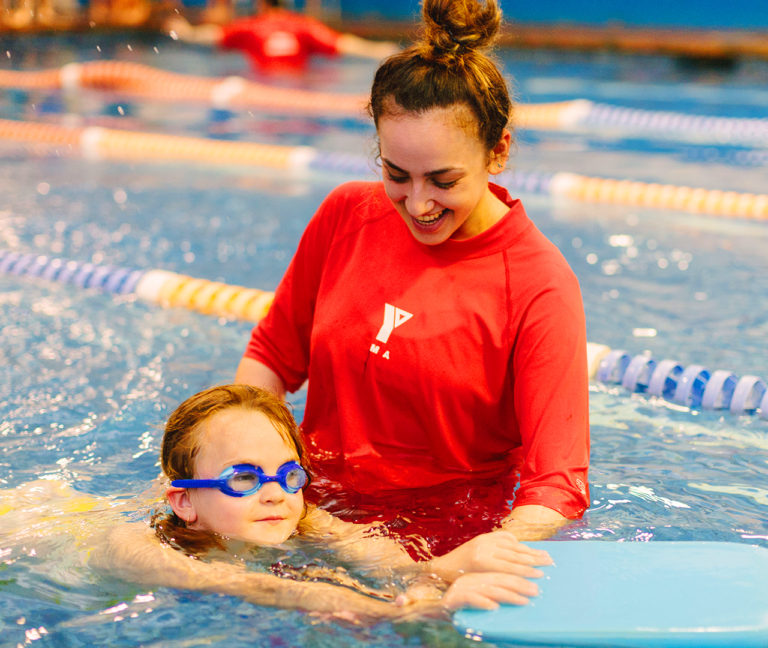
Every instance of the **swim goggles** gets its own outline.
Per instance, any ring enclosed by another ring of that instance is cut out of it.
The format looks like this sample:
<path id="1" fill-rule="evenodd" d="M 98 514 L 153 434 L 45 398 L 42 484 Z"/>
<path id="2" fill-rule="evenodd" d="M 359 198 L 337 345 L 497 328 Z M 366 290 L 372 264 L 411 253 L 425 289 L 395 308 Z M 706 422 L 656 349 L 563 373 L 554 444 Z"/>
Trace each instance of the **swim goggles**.
<path id="1" fill-rule="evenodd" d="M 307 484 L 309 478 L 304 468 L 297 461 L 290 461 L 280 466 L 276 475 L 266 475 L 261 467 L 256 467 L 251 464 L 239 464 L 228 467 L 221 473 L 217 479 L 180 479 L 171 481 L 171 486 L 183 488 L 218 488 L 222 493 L 234 497 L 242 497 L 254 494 L 267 482 L 277 482 L 286 493 L 295 494 Z"/>

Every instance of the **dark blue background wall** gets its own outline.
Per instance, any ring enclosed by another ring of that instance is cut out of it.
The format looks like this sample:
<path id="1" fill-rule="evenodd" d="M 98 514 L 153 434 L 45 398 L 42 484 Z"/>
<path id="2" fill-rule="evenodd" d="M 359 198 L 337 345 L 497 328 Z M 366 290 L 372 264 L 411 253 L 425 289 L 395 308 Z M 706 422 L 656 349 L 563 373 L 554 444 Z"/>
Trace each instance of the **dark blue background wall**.
<path id="1" fill-rule="evenodd" d="M 765 30 L 768 26 L 768 0 L 654 0 L 637 2 L 623 0 L 501 0 L 501 5 L 507 21 L 525 23 L 574 23 L 598 26 L 620 23 L 630 27 L 656 27 Z M 380 18 L 403 21 L 413 20 L 418 16 L 420 4 L 418 0 L 340 0 L 343 19 Z"/>

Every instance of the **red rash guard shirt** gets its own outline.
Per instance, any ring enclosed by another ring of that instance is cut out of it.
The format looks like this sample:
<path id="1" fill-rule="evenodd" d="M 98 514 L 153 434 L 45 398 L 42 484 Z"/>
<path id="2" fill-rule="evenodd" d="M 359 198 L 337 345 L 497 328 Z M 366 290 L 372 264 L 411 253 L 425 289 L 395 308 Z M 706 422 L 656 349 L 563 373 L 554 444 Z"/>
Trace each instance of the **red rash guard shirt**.
<path id="1" fill-rule="evenodd" d="M 333 190 L 310 221 L 267 315 L 253 330 L 245 355 L 269 366 L 293 392 L 309 379 L 303 430 L 314 480 L 306 496 L 345 518 L 360 521 L 387 519 L 405 535 L 423 534 L 433 552 L 441 554 L 477 533 L 491 530 L 509 511 L 508 501 L 546 506 L 571 519 L 580 516 L 588 505 L 587 475 L 589 446 L 585 319 L 578 282 L 561 254 L 530 221 L 521 204 L 500 187 L 490 184 L 492 191 L 510 207 L 503 220 L 471 239 L 428 246 L 418 243 L 392 205 L 381 183 L 352 182 Z"/>
<path id="2" fill-rule="evenodd" d="M 332 56 L 339 53 L 338 44 L 339 34 L 314 18 L 283 10 L 270 10 L 254 17 L 235 20 L 223 27 L 223 35 L 219 45 L 227 49 L 238 49 L 246 53 L 257 68 L 288 67 L 302 67 L 313 53 Z"/>

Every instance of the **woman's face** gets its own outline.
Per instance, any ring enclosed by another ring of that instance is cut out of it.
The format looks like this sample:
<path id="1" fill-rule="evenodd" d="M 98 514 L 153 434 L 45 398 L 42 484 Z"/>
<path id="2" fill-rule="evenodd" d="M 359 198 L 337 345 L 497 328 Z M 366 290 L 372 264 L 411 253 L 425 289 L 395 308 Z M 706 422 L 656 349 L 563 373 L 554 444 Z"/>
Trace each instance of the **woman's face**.
<path id="1" fill-rule="evenodd" d="M 195 517 L 193 521 L 187 520 L 190 528 L 205 529 L 233 538 L 261 545 L 277 545 L 288 539 L 294 531 L 304 512 L 303 494 L 301 490 L 292 494 L 287 492 L 275 481 L 264 483 L 255 494 L 242 497 L 234 497 L 224 494 L 216 488 L 192 488 L 187 491 L 190 505 Z M 268 475 L 276 475 L 280 466 L 290 461 L 298 461 L 297 451 L 284 440 L 265 415 L 256 411 L 233 407 L 216 413 L 202 424 L 199 450 L 195 460 L 195 479 L 217 479 L 224 469 L 237 464 L 251 464 L 262 469 Z"/>
<path id="2" fill-rule="evenodd" d="M 470 110 L 461 104 L 442 108 L 434 108 L 422 113 L 397 111 L 383 114 L 377 123 L 384 184 L 387 194 L 414 237 L 425 245 L 437 245 L 449 239 L 466 239 L 485 231 L 507 212 L 508 208 L 491 193 L 488 187 L 488 174 L 502 171 L 509 153 L 511 134 L 505 130 L 501 140 L 489 154 L 477 133 L 476 123 Z"/>

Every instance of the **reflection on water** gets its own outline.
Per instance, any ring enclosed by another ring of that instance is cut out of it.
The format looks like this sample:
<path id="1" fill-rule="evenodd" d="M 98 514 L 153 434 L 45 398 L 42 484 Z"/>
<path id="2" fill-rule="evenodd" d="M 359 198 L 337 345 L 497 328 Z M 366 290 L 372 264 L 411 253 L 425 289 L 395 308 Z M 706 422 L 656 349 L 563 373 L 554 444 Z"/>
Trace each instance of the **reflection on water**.
<path id="1" fill-rule="evenodd" d="M 0 276 L 0 490 L 0 609 L 0 636 L 7 645 L 126 646 L 230 646 L 237 643 L 276 646 L 468 646 L 446 622 L 352 627 L 296 612 L 256 607 L 236 598 L 156 588 L 151 591 L 98 574 L 86 562 L 102 531 L 127 519 L 147 519 L 144 495 L 159 473 L 158 456 L 163 420 L 178 403 L 203 387 L 230 382 L 252 325 L 179 310 L 163 310 L 136 300 L 28 278 Z M 144 269 L 159 268 L 232 284 L 274 289 L 310 216 L 324 195 L 344 177 L 320 174 L 290 177 L 272 172 L 175 164 L 97 163 L 41 146 L 0 145 L 0 248 Z M 590 341 L 716 369 L 768 376 L 764 342 L 768 333 L 768 268 L 765 224 L 627 207 L 557 202 L 541 196 L 523 195 L 524 205 L 536 223 L 561 249 L 581 281 Z M 696 412 L 603 385 L 591 386 L 592 449 L 591 507 L 583 519 L 564 527 L 554 539 L 649 540 L 724 540 L 768 546 L 768 421 L 716 412 Z M 764 117 L 765 65 L 745 62 L 730 73 L 714 75 L 682 70 L 666 59 L 509 52 L 503 58 L 524 102 L 581 97 L 639 108 L 738 117 Z M 368 154 L 373 150 L 370 126 L 340 121 L 242 113 L 212 117 L 209 107 L 130 102 L 89 92 L 76 95 L 0 91 L 0 117 L 252 139 Z M 710 151 L 695 142 L 641 138 L 597 131 L 580 133 L 522 133 L 514 166 L 630 178 L 765 193 L 762 148 L 719 146 Z M 124 35 L 34 38 L 8 43 L 10 66 L 29 69 L 58 67 L 73 60 L 121 58 L 185 73 L 218 76 L 247 73 L 240 57 L 214 56 L 170 42 L 138 42 L 128 51 Z M 311 70 L 304 87 L 364 93 L 373 64 L 336 61 Z M 281 562 L 296 570 L 309 563 L 336 569 L 336 560 L 321 547 L 302 547 L 285 554 L 260 553 L 235 556 L 259 570 Z M 298 418 L 302 417 L 306 392 L 291 396 Z M 363 571 L 348 573 L 372 585 L 377 580 Z M 740 152 L 752 153 L 750 165 L 737 164 Z"/>

